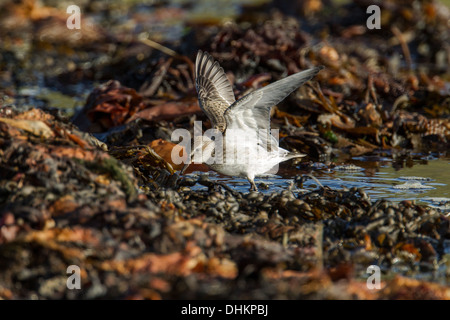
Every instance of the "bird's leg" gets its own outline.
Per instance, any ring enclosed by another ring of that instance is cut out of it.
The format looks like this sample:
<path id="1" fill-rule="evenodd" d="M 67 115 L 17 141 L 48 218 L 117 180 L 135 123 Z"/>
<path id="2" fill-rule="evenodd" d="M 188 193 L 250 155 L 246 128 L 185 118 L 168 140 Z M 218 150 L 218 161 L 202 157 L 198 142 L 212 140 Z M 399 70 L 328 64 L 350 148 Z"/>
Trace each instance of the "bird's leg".
<path id="1" fill-rule="evenodd" d="M 248 181 L 250 182 L 251 186 L 250 191 L 258 191 L 258 189 L 255 183 L 253 178 L 248 177 Z"/>

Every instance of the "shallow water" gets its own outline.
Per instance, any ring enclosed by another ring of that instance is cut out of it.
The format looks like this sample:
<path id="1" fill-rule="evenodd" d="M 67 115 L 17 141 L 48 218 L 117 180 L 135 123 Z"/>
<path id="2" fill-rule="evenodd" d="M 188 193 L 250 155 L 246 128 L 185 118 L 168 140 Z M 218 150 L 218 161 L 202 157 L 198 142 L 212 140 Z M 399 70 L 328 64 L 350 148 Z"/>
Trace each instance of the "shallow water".
<path id="1" fill-rule="evenodd" d="M 392 160 L 385 158 L 378 162 L 378 167 L 374 167 L 373 163 L 362 158 L 353 158 L 351 162 L 353 166 L 346 165 L 329 168 L 317 163 L 316 168 L 310 173 L 324 186 L 339 190 L 345 188 L 362 188 L 373 201 L 384 199 L 396 202 L 407 200 L 413 200 L 417 202 L 435 207 L 444 212 L 450 212 L 450 158 L 444 158 L 427 160 L 425 165 L 423 160 L 416 160 L 410 163 L 411 167 L 395 169 Z M 286 190 L 294 181 L 294 177 L 303 174 L 299 169 L 289 169 L 282 165 L 277 175 L 254 179 L 262 193 Z M 246 179 L 229 177 L 211 171 L 206 174 L 213 180 L 226 182 L 233 189 L 244 193 L 249 191 L 249 184 Z M 319 187 L 313 179 L 309 179 L 303 184 L 304 190 L 311 191 Z M 303 191 L 294 184 L 292 189 L 294 192 Z M 207 188 L 198 184 L 194 188 L 198 190 Z M 264 190 L 260 185 L 261 181 L 269 188 Z M 194 175 L 206 173 L 195 172 Z"/>

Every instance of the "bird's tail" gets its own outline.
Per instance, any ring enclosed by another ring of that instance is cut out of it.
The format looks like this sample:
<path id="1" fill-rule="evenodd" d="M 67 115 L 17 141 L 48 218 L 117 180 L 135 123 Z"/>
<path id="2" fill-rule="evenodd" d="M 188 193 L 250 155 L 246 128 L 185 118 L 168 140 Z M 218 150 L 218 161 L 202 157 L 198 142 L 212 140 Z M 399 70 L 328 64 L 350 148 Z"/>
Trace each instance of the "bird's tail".
<path id="1" fill-rule="evenodd" d="M 292 152 L 282 148 L 279 148 L 278 151 L 280 156 L 286 159 L 284 161 L 295 158 L 303 157 L 307 155 L 297 152 Z"/>
<path id="2" fill-rule="evenodd" d="M 305 154 L 304 154 L 296 152 L 289 152 L 286 156 L 287 160 L 295 158 L 305 157 L 307 155 Z"/>

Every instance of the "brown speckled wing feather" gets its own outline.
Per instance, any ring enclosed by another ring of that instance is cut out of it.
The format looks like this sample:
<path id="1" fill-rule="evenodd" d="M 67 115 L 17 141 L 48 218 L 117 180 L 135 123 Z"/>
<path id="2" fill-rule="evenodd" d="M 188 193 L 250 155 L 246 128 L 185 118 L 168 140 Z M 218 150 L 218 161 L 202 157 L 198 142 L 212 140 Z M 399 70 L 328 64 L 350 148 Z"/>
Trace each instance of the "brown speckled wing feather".
<path id="1" fill-rule="evenodd" d="M 199 51 L 196 58 L 195 73 L 196 89 L 197 89 L 200 108 L 204 111 L 212 123 L 213 127 L 223 132 L 226 128 L 226 123 L 224 115 L 225 110 L 232 104 L 235 102 L 235 97 L 230 83 L 222 67 L 206 52 Z"/>

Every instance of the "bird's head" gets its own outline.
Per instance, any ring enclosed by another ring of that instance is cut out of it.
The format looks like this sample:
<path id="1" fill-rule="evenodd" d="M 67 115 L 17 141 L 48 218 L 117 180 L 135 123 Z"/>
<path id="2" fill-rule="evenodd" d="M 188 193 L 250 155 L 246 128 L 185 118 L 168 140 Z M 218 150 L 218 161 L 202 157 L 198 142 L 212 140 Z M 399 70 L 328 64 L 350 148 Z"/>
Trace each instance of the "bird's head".
<path id="1" fill-rule="evenodd" d="M 208 160 L 212 158 L 214 154 L 213 154 L 215 147 L 214 139 L 207 136 L 198 136 L 194 137 L 194 142 L 193 146 L 192 151 L 188 156 L 188 160 L 181 171 L 181 174 L 184 174 L 185 171 L 189 166 L 192 162 L 197 163 L 208 163 Z"/>

